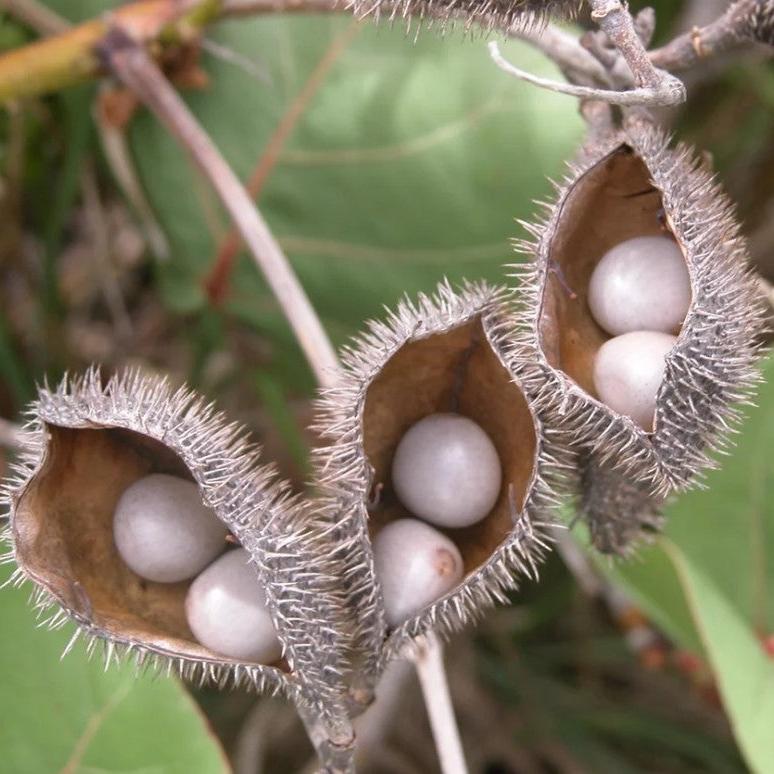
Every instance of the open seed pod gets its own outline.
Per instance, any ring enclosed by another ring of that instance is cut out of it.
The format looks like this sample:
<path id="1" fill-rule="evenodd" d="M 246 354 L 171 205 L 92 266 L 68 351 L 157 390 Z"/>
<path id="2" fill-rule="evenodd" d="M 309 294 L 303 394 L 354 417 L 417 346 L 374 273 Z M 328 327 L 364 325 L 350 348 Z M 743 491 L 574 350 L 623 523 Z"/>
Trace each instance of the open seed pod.
<path id="1" fill-rule="evenodd" d="M 549 18 L 572 18 L 583 6 L 583 0 L 493 0 L 465 0 L 461 4 L 448 0 L 350 0 L 347 6 L 360 18 L 371 16 L 378 20 L 384 18 L 390 20 L 403 19 L 409 21 L 413 17 L 430 24 L 437 22 L 443 30 L 447 23 L 461 22 L 467 27 L 475 23 L 486 29 L 498 28 L 504 29 L 532 27 L 543 23 Z"/>
<path id="2" fill-rule="evenodd" d="M 769 45 L 774 47 L 774 0 L 757 0 L 756 2 L 743 4 L 739 3 L 736 5 L 743 6 L 746 10 L 746 27 L 745 32 L 752 39 Z"/>
<path id="3" fill-rule="evenodd" d="M 591 544 L 602 553 L 626 556 L 637 546 L 641 539 L 660 532 L 664 521 L 662 511 L 665 498 L 653 494 L 648 485 L 632 479 L 624 474 L 615 466 L 601 464 L 592 453 L 580 461 L 581 479 L 581 494 L 578 506 L 578 513 L 589 526 Z"/>
<path id="4" fill-rule="evenodd" d="M 11 516 L 8 532 L 17 581 L 33 581 L 38 610 L 59 607 L 48 622 L 56 627 L 71 618 L 79 627 L 71 643 L 84 634 L 90 651 L 104 641 L 106 663 L 123 655 L 133 655 L 138 664 L 156 666 L 194 681 L 238 685 L 286 695 L 332 726 L 340 690 L 337 683 L 338 651 L 333 634 L 339 616 L 327 588 L 334 574 L 325 569 L 326 547 L 306 506 L 289 495 L 270 468 L 259 466 L 257 448 L 246 442 L 243 431 L 186 388 L 172 390 L 166 381 L 131 371 L 103 385 L 98 371 L 92 370 L 81 379 L 66 380 L 54 391 L 42 390 L 31 410 L 26 446 L 14 480 L 5 487 Z M 133 572 L 117 551 L 113 519 L 119 499 L 129 486 L 149 474 L 166 474 L 196 483 L 202 501 L 223 523 L 223 550 L 228 532 L 248 551 L 283 650 L 276 663 L 262 664 L 224 656 L 198 643 L 186 619 L 185 600 L 192 581 L 154 582 Z"/>
<path id="5" fill-rule="evenodd" d="M 536 563 L 545 552 L 556 483 L 562 479 L 563 456 L 552 433 L 547 433 L 508 367 L 519 351 L 506 339 L 506 292 L 483 285 L 466 285 L 458 295 L 443 283 L 433 298 L 421 295 L 416 305 L 404 300 L 385 322 L 370 322 L 369 331 L 343 352 L 344 374 L 338 385 L 323 394 L 317 428 L 331 443 L 319 452 L 316 462 L 317 482 L 328 499 L 331 522 L 350 538 L 341 554 L 348 583 L 357 670 L 371 680 L 413 638 L 432 629 L 444 637 L 515 587 L 520 574 L 535 577 Z M 481 521 L 459 528 L 432 527 L 452 541 L 461 558 L 461 580 L 453 588 L 390 628 L 387 623 L 383 579 L 375 571 L 374 540 L 400 520 L 414 516 L 398 499 L 392 471 L 396 450 L 409 429 L 425 418 L 447 411 L 471 419 L 489 436 L 499 458 L 502 474 L 493 504 Z"/>
<path id="6" fill-rule="evenodd" d="M 606 470 L 605 481 L 619 480 L 659 502 L 670 492 L 685 489 L 714 463 L 708 453 L 724 445 L 727 430 L 739 415 L 735 404 L 745 400 L 758 378 L 755 364 L 763 317 L 759 291 L 746 266 L 746 249 L 728 199 L 687 147 L 669 148 L 666 135 L 643 120 L 628 120 L 626 128 L 597 148 L 587 149 L 560 187 L 556 201 L 547 206 L 548 216 L 539 227 L 526 224 L 536 241 L 521 245 L 535 260 L 517 268 L 524 301 L 519 317 L 520 339 L 532 352 L 521 378 L 538 405 L 558 418 L 571 433 L 577 447 L 595 459 L 592 468 Z M 632 237 L 665 235 L 674 240 L 687 267 L 691 297 L 688 310 L 665 361 L 665 369 L 656 397 L 653 423 L 647 430 L 599 400 L 593 376 L 596 354 L 611 337 L 596 321 L 589 307 L 589 286 L 593 271 L 606 252 Z M 584 511 L 590 523 L 603 518 L 604 508 Z M 626 541 L 632 538 L 631 520 L 625 520 Z M 591 531 L 599 535 L 609 527 L 596 523 Z M 607 502 L 608 496 L 599 499 L 599 481 L 593 500 Z M 643 512 L 643 523 L 653 520 Z M 616 521 L 615 509 L 608 516 Z"/>

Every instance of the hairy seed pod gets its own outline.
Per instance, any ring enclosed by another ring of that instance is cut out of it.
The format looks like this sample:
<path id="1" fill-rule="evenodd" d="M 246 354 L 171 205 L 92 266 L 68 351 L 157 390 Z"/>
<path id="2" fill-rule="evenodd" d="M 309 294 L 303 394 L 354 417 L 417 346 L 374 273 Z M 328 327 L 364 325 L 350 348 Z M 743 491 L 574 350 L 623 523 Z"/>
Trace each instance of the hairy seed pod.
<path id="1" fill-rule="evenodd" d="M 759 42 L 774 46 L 774 0 L 753 0 L 753 2 L 737 3 L 738 6 L 748 9 L 748 14 L 745 19 L 745 33 L 751 38 Z M 733 14 L 733 9 L 728 12 Z"/>
<path id="2" fill-rule="evenodd" d="M 416 305 L 404 300 L 385 322 L 371 322 L 368 332 L 343 352 L 344 373 L 337 386 L 325 392 L 320 404 L 318 430 L 331 442 L 316 458 L 317 481 L 329 503 L 332 524 L 341 530 L 343 572 L 351 581 L 348 589 L 352 620 L 354 662 L 366 685 L 411 639 L 431 629 L 447 634 L 515 587 L 519 575 L 534 575 L 536 562 L 543 553 L 554 488 L 564 461 L 553 433 L 546 432 L 509 368 L 521 355 L 504 333 L 510 328 L 506 311 L 506 292 L 483 285 L 466 285 L 459 295 L 443 283 L 434 298 L 421 295 Z M 449 412 L 471 419 L 491 438 L 500 460 L 503 479 L 494 505 L 484 519 L 464 528 L 439 530 L 454 543 L 463 561 L 463 582 L 395 627 L 387 627 L 381 593 L 375 575 L 371 540 L 379 540 L 380 531 L 410 515 L 397 497 L 391 475 L 396 449 L 408 429 L 427 416 Z"/>
<path id="3" fill-rule="evenodd" d="M 685 489 L 713 464 L 709 452 L 724 445 L 726 431 L 738 416 L 737 402 L 745 400 L 757 380 L 757 343 L 763 319 L 759 292 L 746 264 L 746 248 L 729 202 L 711 176 L 684 145 L 671 150 L 665 134 L 641 120 L 632 119 L 621 132 L 598 147 L 587 148 L 559 189 L 556 201 L 547 206 L 547 219 L 539 226 L 525 225 L 536 240 L 521 246 L 535 260 L 518 268 L 524 302 L 519 317 L 520 339 L 531 352 L 521 378 L 538 405 L 572 433 L 575 446 L 601 468 L 648 491 L 658 501 L 670 492 Z M 675 241 L 685 259 L 691 286 L 691 305 L 666 360 L 665 373 L 657 394 L 653 428 L 644 429 L 600 400 L 593 378 L 595 358 L 610 336 L 592 316 L 588 301 L 590 279 L 601 257 L 613 247 L 634 237 L 667 236 Z M 589 518 L 616 518 L 615 512 L 591 505 L 584 511 Z M 623 544 L 623 538 L 606 544 Z M 592 524 L 592 533 L 603 532 Z"/>
<path id="4" fill-rule="evenodd" d="M 344 692 L 336 678 L 340 656 L 334 631 L 344 614 L 338 612 L 335 596 L 328 591 L 334 572 L 325 564 L 329 551 L 323 533 L 315 529 L 316 518 L 306 504 L 292 498 L 271 469 L 259 465 L 258 449 L 247 443 L 243 431 L 186 388 L 172 390 L 165 381 L 130 372 L 103 385 L 98 371 L 90 371 L 81 379 L 65 381 L 54 391 L 42 390 L 33 408 L 23 460 L 5 492 L 10 511 L 9 539 L 18 581 L 31 580 L 36 588 L 36 605 L 42 613 L 53 603 L 61 608 L 49 621 L 55 626 L 74 619 L 80 633 L 85 635 L 90 653 L 103 640 L 107 664 L 122 654 L 133 655 L 138 662 L 172 670 L 193 681 L 237 685 L 283 694 L 294 700 L 315 723 L 322 719 L 329 731 L 339 724 L 339 698 Z M 186 619 L 185 600 L 192 580 L 160 583 L 138 576 L 119 556 L 113 536 L 113 515 L 120 498 L 136 481 L 159 473 L 196 485 L 200 498 L 251 556 L 255 588 L 263 593 L 284 653 L 269 665 L 246 659 L 224 657 L 196 641 Z"/>
<path id="5" fill-rule="evenodd" d="M 581 475 L 581 495 L 578 505 L 578 512 L 589 528 L 592 543 L 601 553 L 628 556 L 640 541 L 660 532 L 662 527 L 664 498 L 652 493 L 649 486 L 630 478 L 614 466 L 603 464 L 593 454 L 579 461 Z"/>
<path id="6" fill-rule="evenodd" d="M 404 3 L 391 0 L 349 0 L 348 7 L 360 18 L 370 17 L 392 21 L 399 19 L 410 20 L 412 16 L 422 21 L 437 22 L 443 30 L 448 23 L 461 22 L 467 27 L 475 23 L 486 29 L 505 29 L 533 27 L 544 23 L 549 17 L 571 18 L 580 10 L 584 0 L 465 0 L 461 3 L 456 3 L 451 0 L 408 0 Z"/>

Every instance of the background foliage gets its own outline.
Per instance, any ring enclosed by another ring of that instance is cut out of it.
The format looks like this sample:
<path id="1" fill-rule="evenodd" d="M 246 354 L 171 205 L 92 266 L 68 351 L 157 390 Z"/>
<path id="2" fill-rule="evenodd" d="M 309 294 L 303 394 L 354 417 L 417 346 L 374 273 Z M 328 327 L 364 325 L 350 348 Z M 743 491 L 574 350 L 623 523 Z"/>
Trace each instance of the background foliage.
<path id="1" fill-rule="evenodd" d="M 338 344 L 404 294 L 430 290 L 442 277 L 502 280 L 518 218 L 528 218 L 579 141 L 582 129 L 574 101 L 514 82 L 492 67 L 482 41 L 452 32 L 443 37 L 355 23 L 343 17 L 249 19 L 222 23 L 210 35 L 216 45 L 251 61 L 248 69 L 204 50 L 196 74 L 203 88 L 184 91 L 187 100 L 242 178 L 265 175 L 257 200 Z M 739 447 L 707 481 L 708 489 L 673 503 L 666 536 L 632 562 L 601 568 L 640 605 L 658 633 L 648 656 L 634 657 L 608 608 L 583 596 L 558 560 L 549 561 L 541 583 L 514 597 L 514 607 L 491 616 L 471 644 L 462 637 L 450 654 L 464 734 L 488 711 L 499 717 L 499 743 L 475 738 L 467 747 L 479 771 L 645 772 L 774 771 L 774 666 L 764 646 L 774 630 L 774 504 L 774 368 L 767 366 L 769 379 L 739 438 Z M 123 197 L 93 121 L 94 106 L 122 106 L 126 97 L 88 86 L 6 109 L 0 115 L 0 266 L 0 411 L 13 419 L 32 395 L 35 382 L 98 360 L 110 368 L 138 362 L 190 381 L 248 424 L 284 472 L 300 485 L 304 478 L 311 377 L 261 278 L 249 258 L 240 254 L 221 303 L 212 303 L 205 288 L 229 225 L 213 197 L 163 130 L 143 111 L 113 131 L 124 138 L 152 210 L 169 244 L 167 259 L 153 257 L 139 212 Z M 21 591 L 4 591 L 0 596 L 4 638 L 0 647 L 0 749 L 6 769 L 21 774 L 54 771 L 214 772 L 227 770 L 221 744 L 241 772 L 239 739 L 255 710 L 247 696 L 195 692 L 220 740 L 175 681 L 134 681 L 129 670 L 104 672 L 77 648 L 61 666 L 56 658 L 67 638 L 35 630 Z M 721 176 L 739 202 L 760 271 L 772 274 L 774 73 L 756 58 L 688 77 L 691 100 L 683 112 L 663 119 L 713 155 Z M 420 712 L 394 731 L 402 762 L 389 771 L 430 771 L 434 763 Z M 72 21 L 91 17 L 114 5 L 106 0 L 51 0 L 49 6 Z M 557 75 L 539 54 L 510 42 L 504 52 L 529 71 Z M 6 14 L 0 17 L 0 48 L 13 48 L 35 36 Z M 698 4 L 658 3 L 661 38 Z M 273 765 L 288 771 L 296 742 Z M 287 733 L 272 726 L 279 749 Z M 275 142 L 281 126 L 289 129 L 281 147 Z"/>

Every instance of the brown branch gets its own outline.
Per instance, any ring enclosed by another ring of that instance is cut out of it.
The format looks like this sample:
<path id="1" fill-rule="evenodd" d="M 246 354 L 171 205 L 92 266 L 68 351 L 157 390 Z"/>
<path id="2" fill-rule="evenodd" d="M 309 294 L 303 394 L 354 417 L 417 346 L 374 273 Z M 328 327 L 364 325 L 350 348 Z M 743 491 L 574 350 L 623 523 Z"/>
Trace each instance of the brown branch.
<path id="1" fill-rule="evenodd" d="M 70 28 L 70 23 L 54 11 L 36 0 L 3 0 L 3 8 L 24 24 L 42 35 L 52 35 L 62 33 Z"/>
<path id="2" fill-rule="evenodd" d="M 139 97 L 189 153 L 193 161 L 215 189 L 281 306 L 320 384 L 328 387 L 335 382 L 338 369 L 336 354 L 307 296 L 282 250 L 238 178 L 183 101 L 145 49 L 116 26 L 101 45 L 102 59 L 110 70 Z"/>
<path id="3" fill-rule="evenodd" d="M 650 61 L 657 67 L 674 71 L 681 71 L 689 68 L 706 59 L 747 44 L 756 39 L 758 12 L 765 5 L 768 9 L 768 18 L 774 19 L 774 3 L 764 3 L 759 0 L 739 0 L 731 5 L 723 15 L 713 22 L 701 28 L 696 28 L 676 38 L 664 46 L 650 52 Z"/>
<path id="4" fill-rule="evenodd" d="M 257 199 L 268 177 L 278 161 L 281 151 L 307 106 L 324 81 L 327 75 L 341 54 L 359 31 L 360 23 L 353 21 L 344 32 L 334 39 L 282 117 L 269 140 L 247 185 L 247 189 L 254 200 Z M 205 289 L 212 303 L 217 304 L 223 300 L 227 292 L 229 278 L 241 244 L 238 234 L 232 229 L 219 246 L 213 266 L 204 282 Z"/>

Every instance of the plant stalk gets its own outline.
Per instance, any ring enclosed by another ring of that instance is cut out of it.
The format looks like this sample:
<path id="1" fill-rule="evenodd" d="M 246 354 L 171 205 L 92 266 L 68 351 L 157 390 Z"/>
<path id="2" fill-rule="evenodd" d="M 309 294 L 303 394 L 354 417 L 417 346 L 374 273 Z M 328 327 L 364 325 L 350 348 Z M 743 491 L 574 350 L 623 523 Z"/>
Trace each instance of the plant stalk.
<path id="1" fill-rule="evenodd" d="M 335 352 L 310 301 L 283 252 L 245 188 L 212 141 L 146 50 L 119 28 L 114 28 L 104 40 L 101 50 L 104 60 L 114 74 L 136 94 L 189 153 L 194 163 L 214 188 L 283 310 L 320 385 L 327 388 L 335 383 L 339 366 Z"/>

